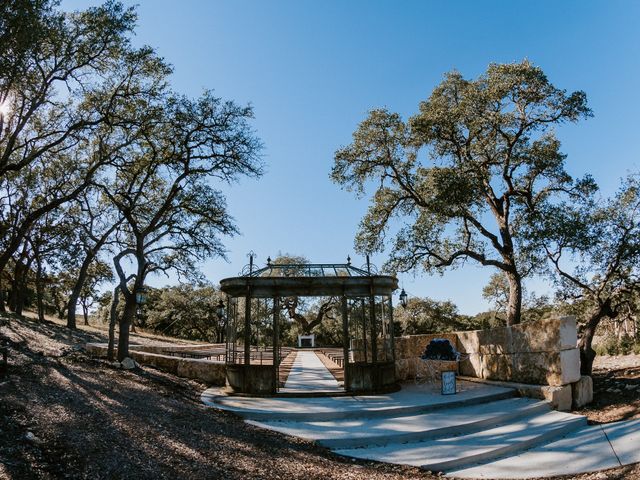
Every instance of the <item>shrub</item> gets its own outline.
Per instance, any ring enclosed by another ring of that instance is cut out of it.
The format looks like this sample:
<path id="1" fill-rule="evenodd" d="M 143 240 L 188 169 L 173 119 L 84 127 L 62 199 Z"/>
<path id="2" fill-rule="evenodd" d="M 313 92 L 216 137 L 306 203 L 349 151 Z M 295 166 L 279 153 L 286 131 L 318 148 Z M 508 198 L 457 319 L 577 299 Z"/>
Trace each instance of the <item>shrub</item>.
<path id="1" fill-rule="evenodd" d="M 595 345 L 594 344 L 594 349 L 597 355 L 619 355 L 619 343 L 615 336 L 606 336 L 602 341 Z"/>
<path id="2" fill-rule="evenodd" d="M 620 340 L 619 345 L 619 354 L 626 355 L 632 353 L 633 349 L 635 343 L 634 338 L 628 335 L 624 335 Z"/>
<path id="3" fill-rule="evenodd" d="M 601 339 L 596 345 L 595 343 L 593 347 L 597 355 L 619 355 L 640 354 L 640 340 L 628 335 L 623 336 L 619 339 L 611 334 Z"/>

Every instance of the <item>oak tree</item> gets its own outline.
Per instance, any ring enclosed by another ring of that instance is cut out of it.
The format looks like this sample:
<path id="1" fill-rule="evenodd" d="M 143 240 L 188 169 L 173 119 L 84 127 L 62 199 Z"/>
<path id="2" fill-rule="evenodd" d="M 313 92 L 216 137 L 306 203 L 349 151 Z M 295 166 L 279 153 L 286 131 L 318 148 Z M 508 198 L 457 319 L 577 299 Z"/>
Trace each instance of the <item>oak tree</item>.
<path id="1" fill-rule="evenodd" d="M 592 346 L 593 339 L 602 320 L 606 318 L 613 319 L 632 311 L 637 313 L 637 298 L 640 291 L 640 177 L 632 175 L 623 181 L 619 190 L 612 198 L 602 199 L 592 195 L 583 196 L 580 201 L 562 202 L 547 206 L 539 215 L 536 223 L 531 231 L 531 236 L 541 242 L 552 266 L 560 300 L 579 303 L 582 313 L 579 328 L 579 343 L 581 362 L 581 372 L 585 375 L 591 374 L 595 352 Z"/>
<path id="2" fill-rule="evenodd" d="M 459 72 L 449 72 L 426 101 L 420 103 L 419 112 L 405 122 L 400 116 L 385 109 L 373 110 L 353 134 L 353 143 L 336 151 L 332 179 L 340 185 L 361 195 L 369 188 L 375 189 L 368 212 L 362 220 L 356 239 L 356 249 L 361 252 L 384 251 L 389 233 L 395 234 L 386 268 L 392 271 L 407 271 L 421 269 L 429 273 L 459 266 L 470 260 L 501 271 L 509 281 L 508 324 L 520 322 L 522 303 L 522 279 L 540 264 L 540 258 L 522 231 L 530 215 L 559 193 L 569 193 L 590 183 L 588 178 L 574 182 L 564 168 L 565 157 L 552 128 L 564 122 L 574 122 L 591 114 L 582 91 L 569 93 L 552 85 L 542 70 L 525 60 L 519 63 L 489 65 L 487 71 L 474 80 L 465 79 Z M 400 228 L 393 221 L 394 217 L 403 220 Z"/>

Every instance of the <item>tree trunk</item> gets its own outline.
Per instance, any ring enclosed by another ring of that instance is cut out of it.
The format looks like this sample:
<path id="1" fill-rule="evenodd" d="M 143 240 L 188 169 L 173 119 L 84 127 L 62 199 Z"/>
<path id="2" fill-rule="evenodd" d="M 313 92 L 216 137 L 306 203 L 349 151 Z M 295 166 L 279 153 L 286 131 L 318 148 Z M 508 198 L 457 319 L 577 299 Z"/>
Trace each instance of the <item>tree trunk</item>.
<path id="1" fill-rule="evenodd" d="M 618 313 L 612 310 L 609 299 L 604 304 L 602 304 L 593 312 L 580 332 L 580 337 L 578 342 L 578 346 L 580 350 L 580 365 L 581 375 L 591 375 L 596 354 L 592 347 L 592 342 L 598 326 L 601 320 L 606 317 L 615 318 Z"/>
<path id="2" fill-rule="evenodd" d="M 89 252 L 85 258 L 78 274 L 78 277 L 70 294 L 67 304 L 67 328 L 74 329 L 77 327 L 76 322 L 76 313 L 77 303 L 86 280 L 89 266 L 95 257 L 95 253 Z"/>
<path id="3" fill-rule="evenodd" d="M 18 263 L 22 266 L 19 269 L 20 273 L 16 275 L 16 278 L 14 278 L 15 292 L 15 314 L 21 317 L 25 303 L 27 286 L 28 282 L 28 277 L 30 266 L 31 268 L 32 259 L 27 259 L 26 264 Z"/>
<path id="4" fill-rule="evenodd" d="M 129 356 L 129 330 L 136 311 L 136 300 L 134 294 L 125 294 L 125 306 L 124 311 L 119 323 L 118 353 L 117 358 L 120 361 Z"/>
<path id="5" fill-rule="evenodd" d="M 38 318 L 40 322 L 45 322 L 44 307 L 44 288 L 42 274 L 42 263 L 39 256 L 36 259 L 37 264 L 36 277 L 35 281 L 36 285 L 37 308 Z"/>
<path id="6" fill-rule="evenodd" d="M 516 271 L 506 272 L 505 273 L 509 282 L 509 302 L 507 308 L 507 326 L 509 326 L 520 323 L 521 318 L 522 300 L 522 280 L 520 275 Z"/>
<path id="7" fill-rule="evenodd" d="M 90 249 L 87 252 L 80 269 L 78 275 L 76 282 L 69 297 L 68 306 L 67 323 L 67 327 L 72 329 L 76 328 L 76 317 L 75 315 L 77 302 L 86 281 L 88 270 L 91 264 L 95 259 L 102 248 L 110 236 L 121 222 L 121 220 L 113 224 L 97 241 L 95 245 Z"/>
<path id="8" fill-rule="evenodd" d="M 13 271 L 13 275 L 11 279 L 11 288 L 9 293 L 8 304 L 10 310 L 15 313 L 18 300 L 20 279 L 22 275 L 22 269 L 23 267 L 22 258 L 18 258 L 20 259 L 16 259 Z"/>
<path id="9" fill-rule="evenodd" d="M 117 309 L 119 302 L 120 289 L 118 285 L 113 291 L 113 295 L 110 310 L 109 324 L 108 337 L 108 342 L 107 359 L 112 362 L 114 358 L 115 328 L 117 320 Z"/>
<path id="10" fill-rule="evenodd" d="M 83 307 L 83 311 L 84 325 L 87 326 L 89 325 L 88 318 L 88 307 L 85 303 L 81 306 Z"/>
<path id="11" fill-rule="evenodd" d="M 4 286 L 3 277 L 4 271 L 0 269 L 0 312 L 6 312 L 5 301 L 6 303 L 6 294 Z"/>

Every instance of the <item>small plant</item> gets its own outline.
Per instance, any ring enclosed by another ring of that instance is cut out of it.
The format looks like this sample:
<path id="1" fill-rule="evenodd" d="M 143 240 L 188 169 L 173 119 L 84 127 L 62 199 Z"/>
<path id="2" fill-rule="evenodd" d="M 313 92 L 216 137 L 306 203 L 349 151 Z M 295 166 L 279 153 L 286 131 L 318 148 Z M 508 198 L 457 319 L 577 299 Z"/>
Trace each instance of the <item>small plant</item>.
<path id="1" fill-rule="evenodd" d="M 597 355 L 617 355 L 620 353 L 619 342 L 615 336 L 606 336 L 602 341 L 595 345 L 594 344 L 594 349 Z"/>
<path id="2" fill-rule="evenodd" d="M 603 338 L 596 344 L 593 347 L 597 355 L 619 355 L 640 354 L 640 340 L 628 335 L 624 335 L 619 340 L 616 336 L 610 335 Z"/>
<path id="3" fill-rule="evenodd" d="M 619 354 L 627 355 L 633 352 L 633 348 L 635 343 L 634 338 L 628 335 L 623 335 L 619 342 Z"/>

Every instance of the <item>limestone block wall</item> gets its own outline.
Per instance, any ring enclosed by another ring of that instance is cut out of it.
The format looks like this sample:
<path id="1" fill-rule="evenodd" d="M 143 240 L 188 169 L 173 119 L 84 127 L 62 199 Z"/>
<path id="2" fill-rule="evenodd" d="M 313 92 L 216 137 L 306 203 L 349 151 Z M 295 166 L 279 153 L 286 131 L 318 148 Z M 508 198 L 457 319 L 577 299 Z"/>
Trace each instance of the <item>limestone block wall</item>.
<path id="1" fill-rule="evenodd" d="M 225 363 L 221 362 L 203 359 L 185 358 L 139 351 L 130 351 L 131 357 L 139 363 L 156 367 L 174 374 L 181 377 L 195 379 L 211 385 L 225 385 L 226 379 L 226 372 Z"/>
<path id="2" fill-rule="evenodd" d="M 580 380 L 580 368 L 579 351 L 577 347 L 577 333 L 575 317 L 570 316 L 545 319 L 534 322 L 526 322 L 509 327 L 456 333 L 459 351 L 469 356 L 468 360 L 460 362 L 460 374 L 486 379 L 533 384 L 555 386 L 567 385 Z"/>
<path id="3" fill-rule="evenodd" d="M 174 374 L 181 377 L 195 379 L 211 385 L 225 385 L 226 379 L 226 370 L 224 362 L 203 359 L 187 358 L 162 354 L 161 351 L 178 351 L 188 349 L 192 350 L 197 349 L 210 348 L 214 345 L 186 346 L 167 345 L 157 346 L 150 346 L 132 345 L 129 349 L 130 356 L 139 363 L 155 367 Z M 84 346 L 88 353 L 95 356 L 106 356 L 107 344 L 89 343 Z"/>
<path id="4" fill-rule="evenodd" d="M 436 338 L 443 338 L 449 340 L 454 347 L 457 345 L 457 333 L 442 333 L 440 334 L 429 334 L 404 336 L 395 338 L 396 378 L 401 381 L 415 379 L 417 375 L 423 376 L 430 373 L 420 358 L 430 341 Z M 431 361 L 432 370 L 442 371 L 457 370 L 458 366 L 457 362 L 441 361 Z"/>

